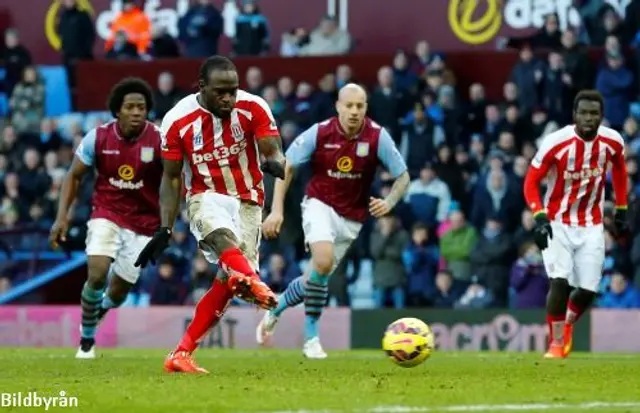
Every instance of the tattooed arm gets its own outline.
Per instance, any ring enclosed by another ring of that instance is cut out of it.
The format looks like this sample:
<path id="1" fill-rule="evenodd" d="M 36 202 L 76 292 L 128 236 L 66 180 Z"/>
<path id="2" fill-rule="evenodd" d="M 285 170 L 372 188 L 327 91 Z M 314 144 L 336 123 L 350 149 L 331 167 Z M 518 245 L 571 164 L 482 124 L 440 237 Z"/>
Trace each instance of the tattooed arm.
<path id="1" fill-rule="evenodd" d="M 410 182 L 410 178 L 408 172 L 404 171 L 400 176 L 398 176 L 395 180 L 390 191 L 385 200 L 389 205 L 390 208 L 393 208 L 404 196 L 408 187 Z"/>

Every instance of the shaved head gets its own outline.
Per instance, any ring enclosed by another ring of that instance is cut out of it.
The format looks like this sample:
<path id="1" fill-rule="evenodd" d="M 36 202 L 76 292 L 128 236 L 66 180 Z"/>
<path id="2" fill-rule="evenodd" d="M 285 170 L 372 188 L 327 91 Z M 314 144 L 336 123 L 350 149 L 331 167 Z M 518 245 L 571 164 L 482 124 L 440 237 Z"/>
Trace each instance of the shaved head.
<path id="1" fill-rule="evenodd" d="M 340 101 L 346 101 L 352 99 L 358 99 L 363 100 L 366 104 L 367 98 L 367 94 L 364 88 L 354 83 L 348 83 L 339 90 L 338 99 Z"/>
<path id="2" fill-rule="evenodd" d="M 339 89 L 338 100 L 336 103 L 336 109 L 338 113 L 340 124 L 344 130 L 350 136 L 354 136 L 361 130 L 367 110 L 367 93 L 364 88 L 354 83 L 350 83 Z"/>

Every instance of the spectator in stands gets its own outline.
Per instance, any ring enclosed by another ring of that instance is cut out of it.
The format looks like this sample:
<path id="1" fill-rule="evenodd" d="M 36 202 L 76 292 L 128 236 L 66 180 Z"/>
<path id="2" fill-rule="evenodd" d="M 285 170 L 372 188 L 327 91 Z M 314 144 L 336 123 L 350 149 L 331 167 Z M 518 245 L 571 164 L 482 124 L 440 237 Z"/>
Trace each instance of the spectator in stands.
<path id="1" fill-rule="evenodd" d="M 186 95 L 183 91 L 176 87 L 173 74 L 169 72 L 163 72 L 158 76 L 157 87 L 154 94 L 154 119 L 162 119 L 171 108 Z"/>
<path id="2" fill-rule="evenodd" d="M 512 81 L 508 81 L 503 86 L 503 95 L 502 100 L 499 107 L 500 108 L 500 112 L 504 114 L 504 113 L 508 107 L 514 105 L 519 106 L 519 93 L 518 86 Z"/>
<path id="3" fill-rule="evenodd" d="M 603 95 L 605 105 L 603 114 L 613 129 L 621 129 L 629 112 L 629 106 L 635 84 L 633 73 L 624 65 L 624 57 L 618 53 L 611 53 L 607 55 L 607 62 L 605 67 L 600 68 L 597 75 L 596 84 L 596 89 Z"/>
<path id="4" fill-rule="evenodd" d="M 437 157 L 434 167 L 437 175 L 447 186 L 450 192 L 452 200 L 465 204 L 467 199 L 465 188 L 465 183 L 462 169 L 455 159 L 452 152 L 451 147 L 445 144 L 440 144 L 437 149 Z M 444 218 L 440 222 L 447 218 L 446 217 L 451 205 L 447 205 L 447 214 L 443 214 Z"/>
<path id="5" fill-rule="evenodd" d="M 282 34 L 280 53 L 281 57 L 292 57 L 299 56 L 301 49 L 305 46 L 310 42 L 310 38 L 309 34 L 307 30 L 303 28 L 296 28 Z"/>
<path id="6" fill-rule="evenodd" d="M 607 65 L 606 57 L 610 54 L 623 54 L 623 50 L 620 41 L 617 37 L 613 36 L 609 36 L 606 38 L 605 45 L 604 56 L 599 63 L 598 68 L 603 67 Z"/>
<path id="7" fill-rule="evenodd" d="M 185 47 L 185 56 L 193 58 L 203 58 L 218 54 L 218 47 L 219 39 L 223 31 L 224 22 L 220 12 L 210 0 L 199 0 L 190 6 L 185 15 L 181 17 L 178 23 L 179 33 L 179 39 Z"/>
<path id="8" fill-rule="evenodd" d="M 53 180 L 64 177 L 66 170 L 60 166 L 57 153 L 56 151 L 47 151 L 44 157 L 44 169 L 49 177 Z"/>
<path id="9" fill-rule="evenodd" d="M 18 31 L 14 28 L 8 28 L 4 34 L 4 44 L 0 56 L 0 66 L 4 66 L 6 72 L 4 82 L 4 90 L 7 96 L 12 96 L 14 87 L 23 79 L 23 73 L 26 67 L 32 64 L 32 58 L 29 50 L 20 43 Z"/>
<path id="10" fill-rule="evenodd" d="M 96 33 L 92 19 L 88 11 L 80 7 L 77 0 L 63 0 L 63 8 L 57 28 L 57 32 L 60 38 L 62 59 L 67 72 L 68 81 L 71 87 L 75 86 L 74 68 L 77 60 L 93 60 L 93 49 Z"/>
<path id="11" fill-rule="evenodd" d="M 570 93 L 568 100 L 572 102 L 577 92 L 590 87 L 593 75 L 593 68 L 586 51 L 585 45 L 578 43 L 576 34 L 573 29 L 568 29 L 563 32 L 561 40 L 563 48 L 561 50 L 564 62 L 565 72 L 567 79 L 570 79 Z"/>
<path id="12" fill-rule="evenodd" d="M 263 87 L 262 96 L 265 100 L 269 106 L 273 114 L 277 121 L 280 121 L 280 116 L 285 109 L 286 105 L 284 101 L 280 96 L 276 87 L 271 85 Z"/>
<path id="13" fill-rule="evenodd" d="M 285 291 L 287 284 L 300 275 L 300 269 L 294 261 L 288 260 L 282 255 L 276 252 L 271 254 L 268 259 L 268 266 L 261 271 L 261 277 L 275 293 L 280 293 Z"/>
<path id="14" fill-rule="evenodd" d="M 214 280 L 215 274 L 211 265 L 207 262 L 202 253 L 199 249 L 194 260 L 191 272 L 191 296 L 189 301 L 193 303 L 197 303 L 211 286 Z"/>
<path id="15" fill-rule="evenodd" d="M 335 77 L 332 73 L 326 73 L 318 83 L 318 90 L 314 96 L 314 103 L 313 110 L 315 119 L 321 121 L 336 115 L 335 102 L 337 99 L 337 87 Z M 371 97 L 369 103 L 369 110 L 371 110 Z"/>
<path id="16" fill-rule="evenodd" d="M 409 203 L 414 214 L 419 220 L 431 227 L 445 220 L 449 211 L 451 199 L 451 194 L 449 189 L 445 183 L 436 175 L 435 165 L 431 162 L 426 162 L 422 168 L 418 179 L 414 179 L 410 184 L 405 197 L 405 202 Z"/>
<path id="17" fill-rule="evenodd" d="M 409 62 L 409 57 L 404 50 L 398 50 L 393 59 L 394 85 L 401 91 L 411 93 L 415 93 L 417 88 L 418 76 L 410 69 Z"/>
<path id="18" fill-rule="evenodd" d="M 598 306 L 602 308 L 621 309 L 635 309 L 640 308 L 640 296 L 637 291 L 627 280 L 623 274 L 616 272 L 611 277 L 611 282 L 609 290 L 604 293 L 598 302 Z"/>
<path id="19" fill-rule="evenodd" d="M 529 136 L 531 141 L 522 142 L 522 150 L 526 149 L 528 144 L 530 144 L 558 129 L 558 123 L 554 121 L 549 120 L 548 116 L 545 110 L 539 107 L 533 110 L 531 117 L 531 121 L 529 126 L 530 130 Z M 532 156 L 527 156 L 528 161 L 532 159 Z M 534 153 L 538 149 L 534 148 Z"/>
<path id="20" fill-rule="evenodd" d="M 444 132 L 440 126 L 435 124 L 426 114 L 424 106 L 420 102 L 416 102 L 413 116 L 413 121 L 409 124 L 404 126 L 399 149 L 407 164 L 408 170 L 411 178 L 415 179 L 419 177 L 421 169 L 431 160 L 436 149 L 445 139 Z"/>
<path id="21" fill-rule="evenodd" d="M 389 132 L 397 143 L 400 139 L 399 132 L 400 126 L 398 121 L 400 117 L 404 115 L 404 105 L 405 95 L 402 91 L 398 89 L 394 83 L 393 70 L 388 66 L 384 66 L 378 70 L 377 78 L 378 83 L 370 97 L 369 102 L 369 114 L 374 119 Z"/>
<path id="22" fill-rule="evenodd" d="M 151 42 L 148 53 L 151 57 L 159 59 L 164 58 L 176 58 L 180 56 L 179 46 L 174 37 L 169 34 L 164 26 L 157 25 L 152 28 L 151 35 Z"/>
<path id="23" fill-rule="evenodd" d="M 247 69 L 245 77 L 246 85 L 246 90 L 250 93 L 258 95 L 262 95 L 263 88 L 264 88 L 262 72 L 260 68 L 253 66 Z"/>
<path id="24" fill-rule="evenodd" d="M 116 42 L 123 43 L 121 37 L 124 35 L 125 44 L 130 43 L 135 46 L 138 55 L 146 54 L 151 44 L 151 30 L 152 26 L 149 18 L 141 8 L 136 4 L 136 0 L 122 0 L 122 10 L 115 18 L 111 24 L 110 28 L 111 32 L 105 43 L 105 51 L 112 51 Z"/>
<path id="25" fill-rule="evenodd" d="M 461 309 L 485 309 L 491 307 L 494 299 L 491 291 L 485 287 L 476 275 L 471 278 L 471 284 L 466 289 L 458 301 L 454 303 L 454 308 Z"/>
<path id="26" fill-rule="evenodd" d="M 407 279 L 406 289 L 408 305 L 412 307 L 425 307 L 428 303 L 430 298 L 435 292 L 435 277 L 438 268 L 439 258 L 438 247 L 430 239 L 429 228 L 423 223 L 417 222 L 413 227 L 411 231 L 411 241 L 404 250 L 402 256 L 404 266 Z"/>
<path id="27" fill-rule="evenodd" d="M 486 102 L 484 86 L 478 83 L 474 83 L 469 88 L 469 101 L 465 108 L 464 124 L 464 135 L 467 136 L 478 133 L 483 133 L 487 123 L 486 114 L 487 100 Z"/>
<path id="28" fill-rule="evenodd" d="M 545 71 L 542 83 L 541 104 L 546 110 L 550 119 L 561 124 L 570 123 L 572 110 L 571 111 L 572 101 L 571 96 L 572 84 L 572 80 L 569 74 L 565 72 L 565 67 L 562 54 L 553 50 L 548 56 L 548 64 Z"/>
<path id="29" fill-rule="evenodd" d="M 19 220 L 20 216 L 24 216 L 29 207 L 22 197 L 21 199 L 20 188 L 20 182 L 18 174 L 14 172 L 10 172 L 5 175 L 4 182 L 2 205 L 1 209 L 5 215 L 10 210 L 18 214 L 17 220 Z"/>
<path id="30" fill-rule="evenodd" d="M 402 258 L 403 250 L 408 241 L 409 237 L 405 230 L 401 228 L 396 217 L 389 215 L 379 219 L 371 236 L 370 243 L 371 256 L 374 260 L 373 277 L 373 282 L 375 290 L 375 301 L 378 308 L 384 307 L 388 297 L 390 294 L 395 308 L 404 308 L 406 299 L 404 288 L 406 280 Z"/>
<path id="31" fill-rule="evenodd" d="M 509 45 L 517 47 L 524 42 L 526 42 L 530 44 L 533 49 L 558 49 L 561 45 L 561 34 L 559 26 L 559 19 L 557 13 L 549 13 L 544 16 L 544 23 L 542 28 L 538 32 L 531 36 L 523 38 L 518 38 L 510 39 Z"/>
<path id="32" fill-rule="evenodd" d="M 496 170 L 491 170 L 486 177 L 486 186 L 476 191 L 473 200 L 473 206 L 471 216 L 471 222 L 478 228 L 483 228 L 485 224 L 490 217 L 499 217 L 504 226 L 505 231 L 511 232 L 517 229 L 520 213 L 523 207 L 518 191 L 509 184 L 508 177 L 501 169 Z"/>
<path id="33" fill-rule="evenodd" d="M 301 56 L 316 56 L 339 55 L 343 55 L 348 53 L 351 47 L 351 37 L 348 32 L 339 28 L 337 20 L 331 16 L 327 16 L 321 20 L 319 27 L 310 33 L 310 40 L 308 44 L 301 48 L 300 53 Z"/>
<path id="34" fill-rule="evenodd" d="M 28 203 L 33 203 L 48 191 L 51 185 L 51 179 L 44 169 L 41 165 L 41 157 L 38 151 L 33 148 L 29 148 L 24 152 L 23 159 L 23 167 L 19 170 L 20 192 L 21 199 Z"/>
<path id="35" fill-rule="evenodd" d="M 183 305 L 187 297 L 188 290 L 181 276 L 177 272 L 174 263 L 170 257 L 164 256 L 159 263 L 156 270 L 157 274 L 154 274 L 153 279 L 151 293 L 151 305 Z"/>
<path id="36" fill-rule="evenodd" d="M 285 76 L 285 77 L 280 78 L 277 85 L 278 93 L 284 104 L 285 108 L 294 104 L 295 98 L 295 85 L 293 81 L 290 77 Z"/>
<path id="37" fill-rule="evenodd" d="M 351 67 L 345 64 L 340 64 L 336 69 L 335 77 L 336 83 L 336 88 L 339 89 L 349 83 L 358 83 L 354 76 L 353 71 Z"/>
<path id="38" fill-rule="evenodd" d="M 300 82 L 296 89 L 296 98 L 292 110 L 292 115 L 291 119 L 302 129 L 304 130 L 308 128 L 317 120 L 313 118 L 314 113 L 313 110 L 313 88 L 308 82 Z"/>
<path id="39" fill-rule="evenodd" d="M 461 295 L 460 284 L 455 280 L 451 271 L 444 269 L 437 273 L 435 283 L 436 289 L 434 294 L 430 298 L 431 301 L 436 308 L 453 308 L 456 301 L 458 301 Z"/>
<path id="40" fill-rule="evenodd" d="M 15 128 L 11 125 L 6 125 L 3 129 L 0 138 L 0 153 L 4 154 L 7 158 L 9 166 L 9 169 L 17 169 L 21 162 L 21 155 L 24 150 L 25 144 L 19 141 Z"/>
<path id="41" fill-rule="evenodd" d="M 40 124 L 44 116 L 45 87 L 34 66 L 27 66 L 23 73 L 22 79 L 15 87 L 11 96 L 9 104 L 12 112 L 12 124 L 18 134 L 25 133 L 38 133 L 40 128 Z"/>
<path id="42" fill-rule="evenodd" d="M 105 58 L 113 60 L 134 60 L 140 58 L 136 45 L 132 43 L 127 39 L 127 35 L 124 31 L 120 31 L 114 34 L 114 40 L 111 45 L 107 52 Z"/>
<path id="43" fill-rule="evenodd" d="M 513 300 L 513 307 L 519 309 L 544 308 L 549 287 L 549 281 L 545 270 L 540 251 L 534 242 L 528 241 L 519 246 L 520 257 L 512 267 L 510 277 L 510 285 L 514 293 Z"/>
<path id="44" fill-rule="evenodd" d="M 607 36 L 616 36 L 621 43 L 626 43 L 624 26 L 620 17 L 613 7 L 606 5 L 599 10 L 599 21 L 594 30 L 590 35 L 590 44 L 593 46 L 600 47 L 604 46 Z"/>
<path id="45" fill-rule="evenodd" d="M 444 61 L 444 56 L 439 53 L 432 53 L 431 48 L 429 44 L 426 40 L 421 40 L 416 43 L 414 51 L 414 55 L 411 64 L 411 68 L 414 73 L 418 76 L 422 76 L 426 69 L 435 63 L 442 62 Z"/>
<path id="46" fill-rule="evenodd" d="M 479 241 L 472 250 L 470 256 L 470 260 L 475 273 L 483 283 L 491 290 L 494 297 L 494 304 L 501 308 L 505 308 L 507 304 L 509 281 L 509 274 L 512 261 L 512 239 L 509 234 L 505 232 L 502 219 L 495 216 L 488 218 L 481 234 Z"/>
<path id="47" fill-rule="evenodd" d="M 440 243 L 440 253 L 452 275 L 457 281 L 467 282 L 471 279 L 472 271 L 470 259 L 471 252 L 475 246 L 478 240 L 478 235 L 476 229 L 472 226 L 466 223 L 463 212 L 459 210 L 453 210 L 450 214 L 450 228 L 441 236 Z"/>
<path id="48" fill-rule="evenodd" d="M 633 270 L 630 260 L 624 248 L 616 240 L 613 235 L 609 230 L 605 230 L 605 259 L 603 267 L 603 273 L 606 275 L 610 275 L 617 271 L 629 276 L 632 274 Z"/>
<path id="49" fill-rule="evenodd" d="M 49 118 L 44 118 L 40 124 L 40 133 L 38 139 L 34 140 L 38 143 L 38 149 L 40 153 L 45 153 L 49 151 L 57 151 L 62 144 L 63 140 L 59 133 L 57 132 L 55 123 L 53 119 Z"/>
<path id="50" fill-rule="evenodd" d="M 243 0 L 242 10 L 236 19 L 236 34 L 233 40 L 233 49 L 235 54 L 239 56 L 257 56 L 266 54 L 270 49 L 270 34 L 267 19 L 260 11 L 255 0 Z"/>
<path id="51" fill-rule="evenodd" d="M 526 44 L 520 49 L 519 56 L 520 58 L 514 67 L 511 74 L 510 81 L 514 83 L 517 88 L 518 94 L 518 102 L 520 110 L 526 113 L 530 113 L 533 108 L 539 103 L 539 87 L 544 75 L 544 64 L 534 57 L 530 44 Z"/>

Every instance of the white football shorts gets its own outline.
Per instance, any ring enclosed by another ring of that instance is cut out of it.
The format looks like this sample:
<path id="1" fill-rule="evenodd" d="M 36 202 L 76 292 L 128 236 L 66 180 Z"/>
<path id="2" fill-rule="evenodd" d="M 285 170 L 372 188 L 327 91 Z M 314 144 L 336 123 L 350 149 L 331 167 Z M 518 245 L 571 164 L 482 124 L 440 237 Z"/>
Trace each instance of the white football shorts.
<path id="1" fill-rule="evenodd" d="M 605 255 L 604 229 L 602 224 L 589 227 L 582 227 L 570 226 L 554 220 L 551 224 L 553 235 L 548 246 L 542 253 L 546 271 L 549 278 L 557 278 L 566 279 L 572 287 L 577 287 L 596 292 L 602 277 Z"/>
<path id="2" fill-rule="evenodd" d="M 131 284 L 135 284 L 139 278 L 141 269 L 134 265 L 141 251 L 151 239 L 150 237 L 138 234 L 128 229 L 123 228 L 108 219 L 100 218 L 88 220 L 88 228 L 86 240 L 86 254 L 89 256 L 106 256 L 113 259 L 111 270 L 121 278 Z"/>
<path id="3" fill-rule="evenodd" d="M 305 241 L 307 245 L 322 241 L 328 241 L 333 243 L 334 249 L 334 261 L 332 271 L 337 267 L 351 245 L 357 237 L 362 227 L 362 223 L 348 219 L 338 214 L 333 208 L 317 199 L 305 197 L 301 203 L 302 209 L 302 222 Z"/>
<path id="4" fill-rule="evenodd" d="M 258 270 L 259 254 L 259 245 L 261 238 L 262 208 L 258 205 L 243 202 L 234 197 L 213 192 L 205 192 L 191 196 L 187 202 L 187 210 L 191 231 L 199 243 L 208 235 L 218 229 L 224 228 L 232 231 L 240 243 L 240 248 L 256 271 Z M 203 250 L 206 260 L 212 263 L 217 263 L 218 259 L 217 255 L 211 250 Z"/>

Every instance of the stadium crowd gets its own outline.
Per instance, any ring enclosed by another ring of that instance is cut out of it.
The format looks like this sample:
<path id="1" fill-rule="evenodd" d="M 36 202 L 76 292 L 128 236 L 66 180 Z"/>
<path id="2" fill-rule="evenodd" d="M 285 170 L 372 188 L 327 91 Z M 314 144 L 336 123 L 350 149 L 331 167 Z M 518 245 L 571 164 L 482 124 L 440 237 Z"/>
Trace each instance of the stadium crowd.
<path id="1" fill-rule="evenodd" d="M 475 83 L 467 91 L 456 88 L 455 74 L 447 66 L 446 55 L 431 50 L 428 41 L 419 42 L 410 50 L 399 50 L 386 67 L 378 68 L 378 84 L 369 85 L 369 115 L 391 133 L 407 162 L 412 180 L 407 195 L 391 216 L 369 221 L 345 262 L 341 264 L 331 280 L 332 301 L 338 305 L 458 308 L 543 308 L 548 284 L 540 252 L 532 241 L 533 217 L 524 205 L 522 181 L 541 137 L 571 122 L 573 96 L 581 89 L 595 88 L 605 96 L 605 123 L 619 130 L 626 140 L 631 200 L 640 192 L 637 157 L 640 153 L 640 103 L 635 103 L 640 79 L 637 61 L 625 59 L 626 47 L 638 41 L 640 2 L 632 1 L 623 20 L 612 7 L 602 6 L 585 21 L 584 29 L 560 31 L 556 14 L 547 16 L 541 32 L 526 39 L 510 39 L 508 45 L 517 48 L 520 58 L 504 85 L 502 100 L 488 101 L 482 84 Z M 6 69 L 4 88 L 10 107 L 0 126 L 0 229 L 49 228 L 54 216 L 61 180 L 84 133 L 109 118 L 98 116 L 68 122 L 44 117 L 45 85 L 15 29 L 6 30 L 3 58 Z M 304 129 L 333 115 L 337 88 L 358 79 L 349 66 L 341 65 L 314 84 L 304 82 L 296 84 L 285 75 L 275 84 L 264 84 L 259 66 L 247 70 L 242 87 L 265 98 L 277 119 L 285 147 Z M 223 26 L 219 11 L 206 0 L 199 0 L 180 22 L 180 35 L 176 40 L 164 32 L 146 27 L 129 28 L 125 14 L 114 27 L 113 40 L 107 42 L 107 58 L 150 58 L 184 55 L 200 57 L 216 53 Z M 129 305 L 177 305 L 194 303 L 209 286 L 216 271 L 203 259 L 184 219 L 175 228 L 172 245 L 158 265 L 144 272 Z M 261 276 L 279 292 L 304 269 L 306 255 L 302 237 L 300 204 L 307 176 L 301 172 L 287 196 L 285 226 L 278 241 L 262 241 Z M 640 235 L 622 238 L 607 231 L 605 264 L 599 306 L 615 308 L 640 308 Z M 314 31 L 298 28 L 283 36 L 281 55 L 345 54 L 350 50 L 350 38 L 328 17 Z M 74 60 L 92 57 L 93 24 L 70 0 L 60 24 L 65 64 L 72 75 Z M 261 55 L 269 50 L 268 24 L 253 1 L 245 1 L 238 17 L 233 47 L 235 55 Z M 187 91 L 176 89 L 171 72 L 158 76 L 153 119 L 156 123 Z M 84 249 L 85 224 L 90 212 L 91 181 L 86 180 L 75 208 L 71 236 L 77 250 Z M 44 241 L 15 235 L 10 241 L 14 249 L 45 249 Z M 21 280 L 7 266 L 0 274 L 0 293 Z M 390 188 L 390 176 L 382 170 L 372 192 L 383 197 Z M 590 62 L 584 42 L 606 48 L 603 61 Z M 144 13 L 130 1 L 125 0 L 125 13 Z M 267 194 L 274 182 L 266 176 Z"/>

